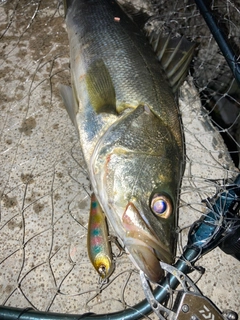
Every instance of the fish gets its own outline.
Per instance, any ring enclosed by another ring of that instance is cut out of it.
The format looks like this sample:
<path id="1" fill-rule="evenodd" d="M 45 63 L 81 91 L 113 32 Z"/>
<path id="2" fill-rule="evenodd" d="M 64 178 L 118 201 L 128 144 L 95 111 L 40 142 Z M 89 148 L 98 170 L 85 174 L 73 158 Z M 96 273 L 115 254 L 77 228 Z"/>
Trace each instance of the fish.
<path id="1" fill-rule="evenodd" d="M 89 218 L 88 229 L 88 235 L 87 242 L 88 254 L 91 262 L 95 269 L 98 273 L 102 279 L 107 279 L 111 274 L 114 268 L 113 258 L 109 239 L 108 238 L 108 229 L 105 215 L 101 208 L 95 195 L 92 192 L 91 199 L 91 205 Z"/>
<path id="2" fill-rule="evenodd" d="M 97 200 L 120 243 L 136 267 L 144 272 L 151 282 L 159 282 L 165 274 L 158 261 L 172 264 L 175 258 L 177 234 L 176 230 L 178 214 L 178 198 L 184 167 L 185 151 L 180 112 L 176 101 L 177 90 L 184 79 L 194 51 L 194 45 L 183 37 L 175 39 L 155 33 L 150 36 L 150 42 L 134 22 L 114 0 L 66 0 L 65 4 L 67 29 L 70 49 L 71 78 L 72 88 L 62 85 L 60 91 L 68 113 L 79 134 L 80 144 L 86 164 L 92 188 Z"/>

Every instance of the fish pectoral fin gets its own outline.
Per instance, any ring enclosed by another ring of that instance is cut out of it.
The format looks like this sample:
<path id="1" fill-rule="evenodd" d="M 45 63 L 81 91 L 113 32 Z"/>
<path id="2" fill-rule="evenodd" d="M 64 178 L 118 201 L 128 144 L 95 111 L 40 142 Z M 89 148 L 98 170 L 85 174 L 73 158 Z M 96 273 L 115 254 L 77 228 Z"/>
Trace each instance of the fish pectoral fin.
<path id="1" fill-rule="evenodd" d="M 109 72 L 102 58 L 94 61 L 89 67 L 86 74 L 86 84 L 90 102 L 96 113 L 103 113 L 101 112 L 117 114 L 116 107 L 116 96 L 114 86 Z"/>
<path id="2" fill-rule="evenodd" d="M 65 107 L 72 122 L 77 129 L 76 117 L 77 109 L 78 107 L 76 99 L 74 96 L 72 88 L 70 86 L 64 85 L 61 84 L 59 88 L 61 97 L 62 97 Z"/>
<path id="3" fill-rule="evenodd" d="M 163 36 L 154 32 L 152 32 L 150 36 L 150 42 L 153 48 L 156 53 L 159 60 L 165 72 L 174 92 L 179 88 L 185 79 L 190 63 L 192 59 L 195 47 L 195 44 L 189 41 L 184 37 L 175 38 L 171 38 L 171 36 Z"/>

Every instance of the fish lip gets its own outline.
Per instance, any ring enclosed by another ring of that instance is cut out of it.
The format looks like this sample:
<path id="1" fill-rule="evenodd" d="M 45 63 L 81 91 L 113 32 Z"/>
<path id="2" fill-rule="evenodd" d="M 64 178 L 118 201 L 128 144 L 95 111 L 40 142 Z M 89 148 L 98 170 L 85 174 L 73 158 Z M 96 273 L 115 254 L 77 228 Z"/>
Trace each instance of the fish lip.
<path id="1" fill-rule="evenodd" d="M 140 240 L 137 240 L 132 238 L 128 238 L 125 244 L 127 250 L 134 265 L 144 272 L 147 277 L 148 277 L 151 282 L 157 283 L 162 279 L 164 275 L 164 271 L 161 266 L 159 261 L 153 249 Z"/>
<path id="2" fill-rule="evenodd" d="M 146 248 L 152 252 L 156 257 L 156 258 L 168 263 L 172 263 L 173 259 L 172 254 L 167 245 L 160 239 L 149 225 L 145 222 L 136 206 L 133 202 L 129 202 L 123 215 L 122 218 L 123 225 L 126 233 L 126 238 L 125 245 L 129 251 L 132 251 L 130 247 L 135 245 L 134 241 L 138 243 L 138 247 L 144 248 L 146 256 L 147 255 Z M 135 253 L 137 250 L 140 254 L 140 250 L 135 249 Z"/>

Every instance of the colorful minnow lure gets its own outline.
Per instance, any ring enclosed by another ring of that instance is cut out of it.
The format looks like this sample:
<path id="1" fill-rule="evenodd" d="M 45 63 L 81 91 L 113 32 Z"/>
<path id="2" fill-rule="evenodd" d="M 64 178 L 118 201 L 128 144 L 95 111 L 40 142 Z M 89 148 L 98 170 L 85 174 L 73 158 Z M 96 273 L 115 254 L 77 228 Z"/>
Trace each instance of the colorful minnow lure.
<path id="1" fill-rule="evenodd" d="M 111 247 L 108 237 L 108 231 L 106 219 L 104 212 L 103 212 L 99 203 L 94 193 L 91 196 L 91 204 L 89 221 L 88 228 L 88 237 L 87 241 L 88 253 L 90 260 L 92 264 L 101 277 L 101 278 L 105 279 L 109 277 L 113 270 L 113 263 Z"/>

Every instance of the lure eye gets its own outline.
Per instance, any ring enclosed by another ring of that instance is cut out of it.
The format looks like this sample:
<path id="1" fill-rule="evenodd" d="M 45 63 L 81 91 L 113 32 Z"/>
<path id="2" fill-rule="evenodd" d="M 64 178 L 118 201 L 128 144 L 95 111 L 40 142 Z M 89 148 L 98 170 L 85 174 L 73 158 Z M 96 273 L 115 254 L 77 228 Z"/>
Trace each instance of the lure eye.
<path id="1" fill-rule="evenodd" d="M 151 201 L 151 210 L 158 216 L 162 218 L 166 219 L 171 215 L 173 208 L 171 199 L 166 195 L 164 194 L 158 194 L 158 193 L 154 195 Z"/>
<path id="2" fill-rule="evenodd" d="M 98 269 L 98 271 L 101 277 L 104 278 L 106 277 L 107 272 L 106 271 L 106 267 L 103 265 L 101 265 Z"/>

